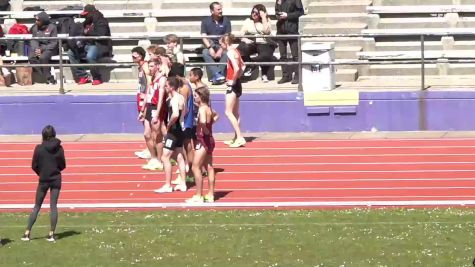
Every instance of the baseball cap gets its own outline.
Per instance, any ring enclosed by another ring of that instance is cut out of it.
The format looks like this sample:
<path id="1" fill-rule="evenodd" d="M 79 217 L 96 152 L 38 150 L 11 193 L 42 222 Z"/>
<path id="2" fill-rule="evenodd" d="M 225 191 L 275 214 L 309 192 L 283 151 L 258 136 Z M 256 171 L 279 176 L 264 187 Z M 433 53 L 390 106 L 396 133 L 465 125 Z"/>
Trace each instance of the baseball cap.
<path id="1" fill-rule="evenodd" d="M 89 4 L 85 6 L 83 10 L 84 11 L 80 13 L 81 16 L 85 16 L 86 15 L 90 12 L 92 12 L 96 11 L 96 9 L 94 5 Z"/>

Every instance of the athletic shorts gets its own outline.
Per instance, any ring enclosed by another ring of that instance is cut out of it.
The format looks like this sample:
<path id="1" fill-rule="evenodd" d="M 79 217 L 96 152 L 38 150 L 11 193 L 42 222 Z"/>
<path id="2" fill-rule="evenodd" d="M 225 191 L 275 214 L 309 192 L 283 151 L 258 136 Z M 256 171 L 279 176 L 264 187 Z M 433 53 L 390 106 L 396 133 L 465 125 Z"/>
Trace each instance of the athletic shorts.
<path id="1" fill-rule="evenodd" d="M 156 116 L 157 108 L 157 106 L 149 104 L 147 104 L 145 116 L 145 120 L 151 122 L 154 116 Z"/>
<path id="2" fill-rule="evenodd" d="M 61 179 L 54 179 L 56 180 L 46 181 L 41 181 L 39 182 L 39 186 L 41 189 L 41 190 L 45 192 L 46 191 L 49 189 L 61 189 Z"/>
<path id="3" fill-rule="evenodd" d="M 184 139 L 189 139 L 196 140 L 196 126 L 195 126 L 191 128 L 186 128 L 183 132 L 184 135 Z"/>
<path id="4" fill-rule="evenodd" d="M 238 79 L 233 86 L 227 88 L 226 93 L 226 94 L 230 94 L 230 93 L 234 92 L 238 98 L 242 95 L 242 85 L 240 80 Z"/>
<path id="5" fill-rule="evenodd" d="M 164 139 L 164 148 L 171 150 L 175 150 L 174 149 L 179 147 L 183 147 L 184 139 L 184 137 L 183 132 L 179 131 L 181 132 L 168 132 Z"/>
<path id="6" fill-rule="evenodd" d="M 199 150 L 202 146 L 203 147 L 208 155 L 210 155 L 213 153 L 215 146 L 215 141 L 213 137 L 214 136 L 199 136 L 197 139 L 195 146 L 195 150 Z"/>

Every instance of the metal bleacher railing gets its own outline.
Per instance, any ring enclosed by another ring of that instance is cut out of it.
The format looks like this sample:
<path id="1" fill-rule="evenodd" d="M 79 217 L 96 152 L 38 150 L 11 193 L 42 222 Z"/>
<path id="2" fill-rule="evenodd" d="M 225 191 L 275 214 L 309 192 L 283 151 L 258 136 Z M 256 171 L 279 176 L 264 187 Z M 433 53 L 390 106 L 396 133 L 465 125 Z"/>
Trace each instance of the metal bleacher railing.
<path id="1" fill-rule="evenodd" d="M 280 61 L 276 62 L 246 62 L 247 65 L 298 65 L 299 77 L 298 91 L 302 91 L 302 67 L 309 65 L 329 66 L 348 65 L 380 65 L 403 64 L 421 64 L 421 90 L 427 89 L 425 85 L 425 64 L 434 64 L 440 62 L 436 59 L 427 60 L 424 55 L 424 44 L 426 37 L 459 36 L 475 36 L 475 31 L 466 31 L 460 30 L 454 33 L 448 29 L 447 32 L 439 32 L 422 34 L 420 33 L 410 33 L 402 34 L 398 33 L 358 34 L 326 34 L 310 35 L 306 34 L 296 35 L 251 35 L 237 35 L 236 38 L 249 37 L 247 38 L 264 37 L 278 39 L 298 39 L 298 62 L 293 62 L 289 61 L 285 62 Z M 302 43 L 305 39 L 319 37 L 317 38 L 328 37 L 392 37 L 402 36 L 420 37 L 420 59 L 404 60 L 389 60 L 385 59 L 376 61 L 362 60 L 347 60 L 335 62 L 302 61 Z M 127 68 L 136 65 L 132 61 L 128 62 L 108 63 L 100 63 L 90 64 L 86 63 L 76 64 L 70 64 L 66 63 L 62 52 L 62 45 L 65 40 L 77 40 L 81 39 L 86 40 L 109 39 L 116 40 L 149 40 L 152 42 L 156 40 L 163 40 L 164 34 L 151 34 L 140 36 L 125 36 L 75 37 L 64 36 L 52 37 L 43 37 L 39 38 L 26 35 L 5 36 L 4 40 L 31 40 L 35 39 L 40 40 L 50 39 L 59 41 L 59 64 L 8 64 L 0 65 L 0 67 L 11 68 L 20 67 L 49 66 L 59 68 L 59 93 L 64 95 L 64 67 L 70 67 L 77 66 L 86 67 L 90 66 Z M 475 63 L 475 59 L 445 59 L 443 63 Z M 200 34 L 195 36 L 179 36 L 181 50 L 183 51 L 183 46 L 184 40 L 203 39 Z M 185 66 L 202 66 L 227 64 L 225 63 L 185 62 Z M 207 38 L 217 38 L 220 36 L 207 36 Z"/>

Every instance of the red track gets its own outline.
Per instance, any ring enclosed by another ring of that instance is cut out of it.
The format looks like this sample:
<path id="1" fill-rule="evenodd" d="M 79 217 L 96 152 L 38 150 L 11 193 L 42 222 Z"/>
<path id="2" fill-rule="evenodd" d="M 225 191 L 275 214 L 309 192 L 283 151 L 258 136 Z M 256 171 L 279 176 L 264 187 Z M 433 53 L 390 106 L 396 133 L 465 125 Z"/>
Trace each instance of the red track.
<path id="1" fill-rule="evenodd" d="M 217 193 L 220 198 L 214 205 L 204 205 L 219 207 L 297 207 L 354 206 L 440 206 L 475 205 L 475 139 L 440 139 L 406 140 L 361 140 L 259 141 L 248 143 L 247 148 L 231 149 L 219 144 L 215 152 L 215 167 L 219 172 L 217 176 Z M 64 174 L 60 201 L 61 207 L 89 208 L 125 208 L 184 207 L 184 200 L 194 194 L 194 187 L 185 193 L 155 194 L 152 190 L 162 186 L 164 178 L 163 173 L 143 171 L 140 166 L 145 162 L 134 157 L 133 152 L 144 147 L 142 142 L 78 142 L 64 144 L 68 166 Z M 30 169 L 31 156 L 35 143 L 0 143 L 0 210 L 23 209 L 31 207 L 38 179 Z"/>

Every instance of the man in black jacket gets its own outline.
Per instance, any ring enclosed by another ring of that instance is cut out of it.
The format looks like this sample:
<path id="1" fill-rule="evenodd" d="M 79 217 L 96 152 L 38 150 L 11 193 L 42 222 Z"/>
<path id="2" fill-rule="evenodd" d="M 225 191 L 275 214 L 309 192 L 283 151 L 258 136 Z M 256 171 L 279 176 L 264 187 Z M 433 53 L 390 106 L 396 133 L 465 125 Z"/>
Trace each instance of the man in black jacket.
<path id="1" fill-rule="evenodd" d="M 67 53 L 71 64 L 79 64 L 83 55 L 80 51 L 84 51 L 87 63 L 97 63 L 98 59 L 105 57 L 112 57 L 112 41 L 109 39 L 103 39 L 99 40 L 79 40 L 76 42 L 78 49 L 70 49 Z M 97 10 L 94 5 L 86 5 L 83 12 L 81 14 L 85 19 L 83 26 L 83 36 L 111 36 L 111 33 L 109 23 L 102 13 Z M 73 76 L 78 80 L 78 84 L 86 84 L 90 81 L 84 68 L 72 67 Z M 98 85 L 102 83 L 102 78 L 98 67 L 90 67 L 93 85 Z"/>
<path id="2" fill-rule="evenodd" d="M 31 40 L 30 45 L 30 49 L 28 57 L 31 64 L 49 64 L 53 55 L 58 55 L 58 40 Z M 36 20 L 35 23 L 31 29 L 32 37 L 57 37 L 57 30 L 56 25 L 50 22 L 50 18 L 48 14 L 44 12 L 39 12 L 35 17 Z M 50 67 L 34 67 L 35 82 L 53 84 L 57 83 L 54 78 L 51 74 Z"/>
<path id="3" fill-rule="evenodd" d="M 299 17 L 304 14 L 304 9 L 301 0 L 276 0 L 275 10 L 277 17 L 277 34 L 280 35 L 290 34 L 295 35 L 299 34 Z M 298 62 L 298 38 L 290 38 L 288 39 L 277 39 L 281 61 L 289 61 L 287 57 L 287 45 L 289 43 L 293 62 Z M 283 71 L 283 78 L 277 82 L 280 84 L 292 81 L 292 84 L 299 84 L 299 74 L 297 65 L 283 65 L 282 69 Z M 295 73 L 295 74 L 292 80 L 292 74 Z"/>

